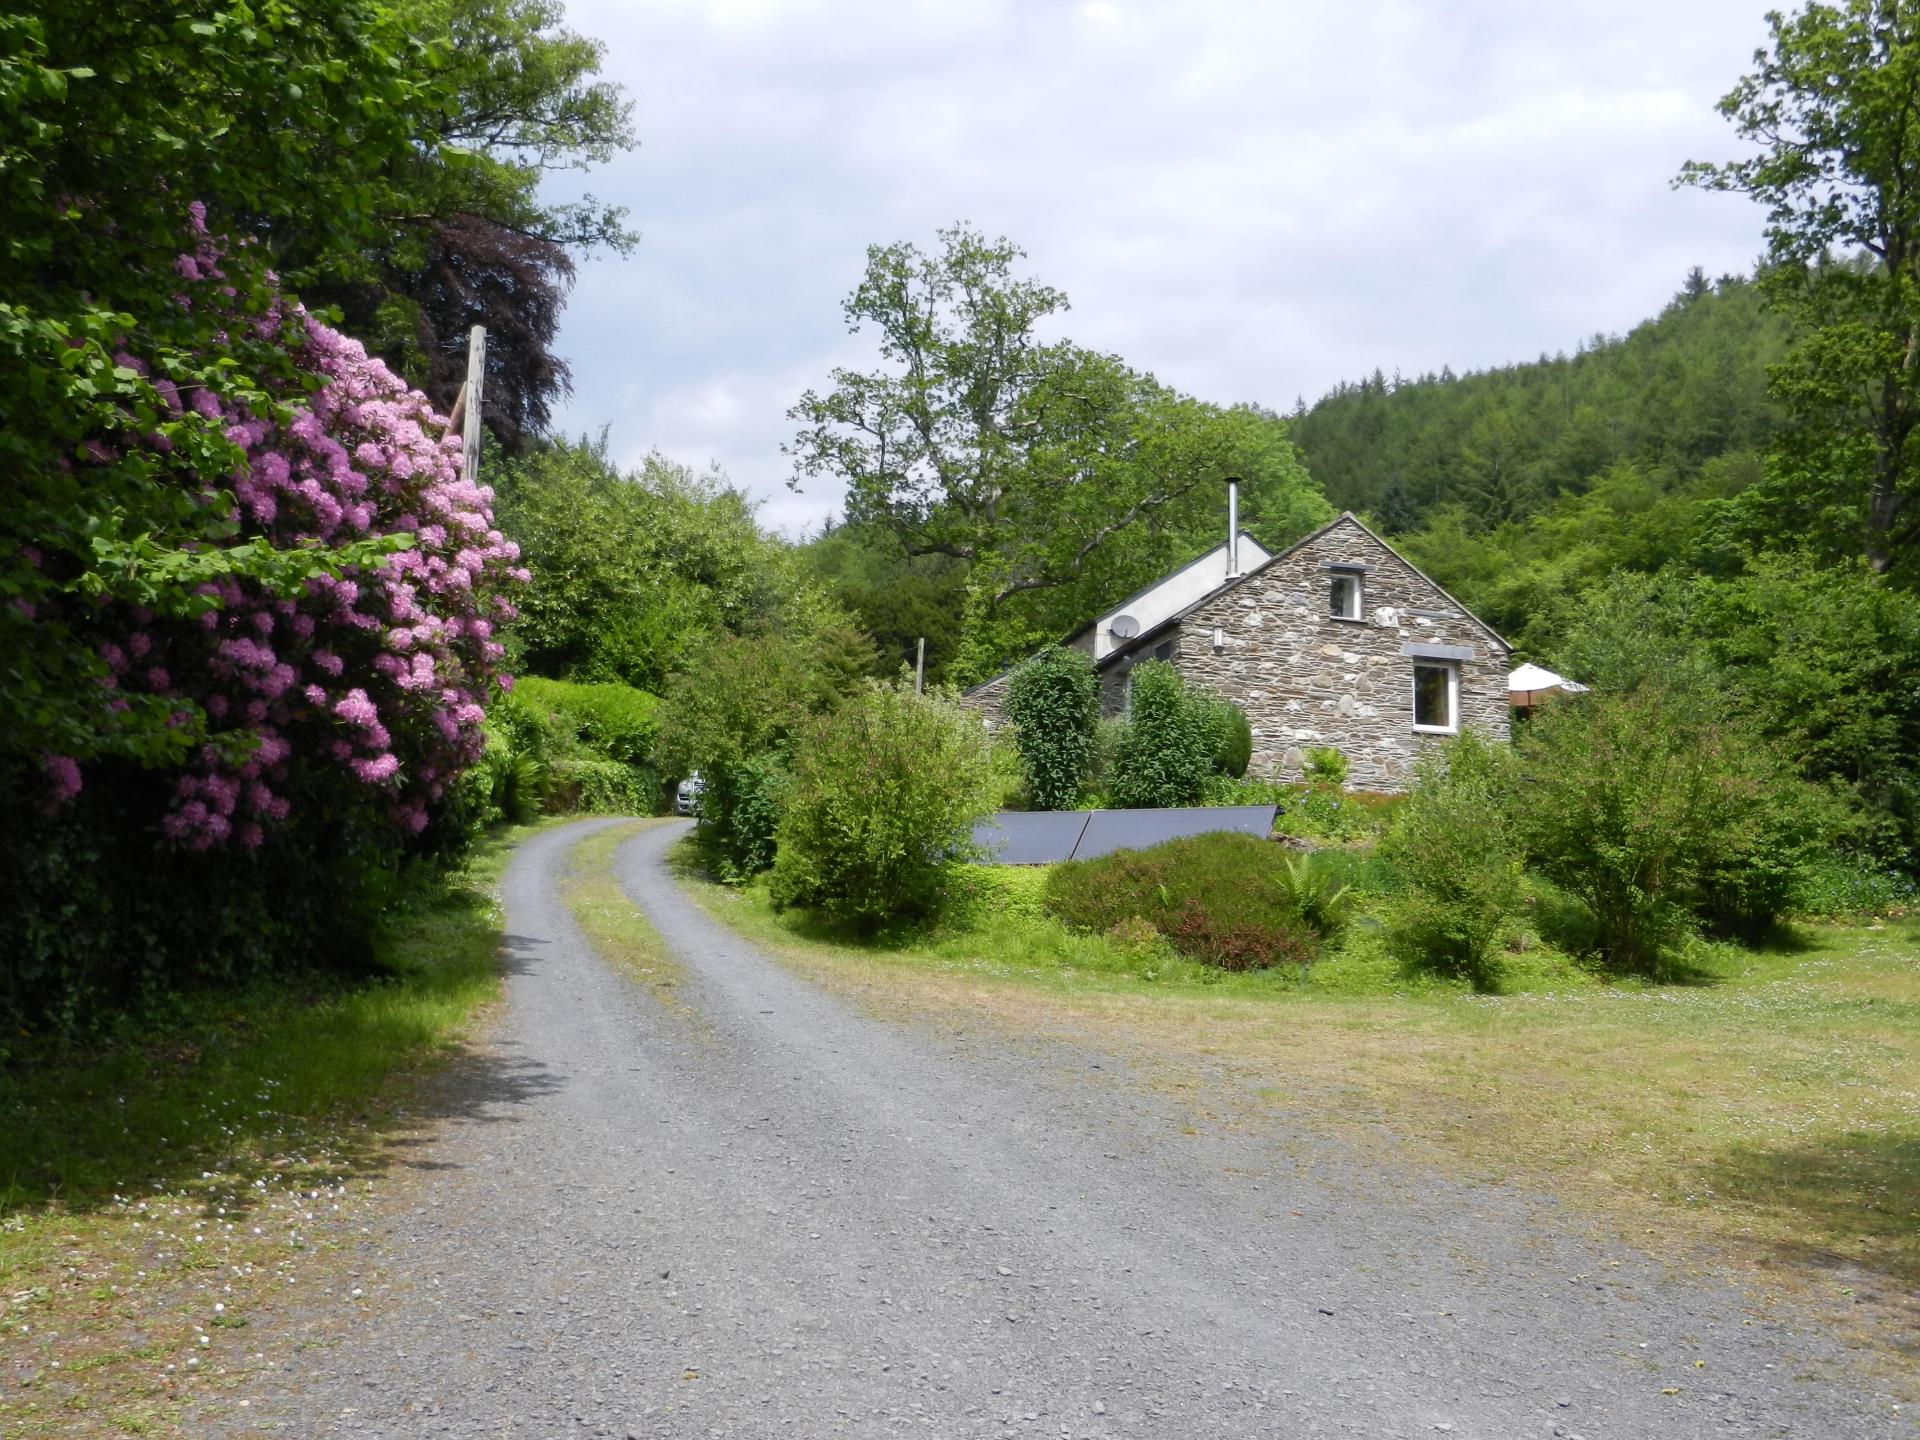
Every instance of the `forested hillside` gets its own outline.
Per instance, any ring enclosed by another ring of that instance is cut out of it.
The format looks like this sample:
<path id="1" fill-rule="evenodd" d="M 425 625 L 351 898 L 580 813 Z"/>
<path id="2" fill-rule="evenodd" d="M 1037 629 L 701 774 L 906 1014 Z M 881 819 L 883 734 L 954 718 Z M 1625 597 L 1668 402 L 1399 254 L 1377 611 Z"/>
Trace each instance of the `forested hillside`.
<path id="1" fill-rule="evenodd" d="M 1724 551 L 1728 518 L 1718 503 L 1758 485 L 1782 416 L 1767 376 L 1788 350 L 1792 327 L 1750 278 L 1727 276 L 1711 283 L 1697 268 L 1662 312 L 1621 337 L 1593 336 L 1572 353 L 1459 376 L 1447 371 L 1407 381 L 1374 376 L 1341 386 L 1291 417 L 1292 437 L 1333 505 L 1361 512 L 1395 537 L 1399 546 L 1533 657 L 1552 656 L 1564 641 L 1586 586 L 1618 572 L 1652 573 L 1672 563 L 1715 573 L 1738 567 Z"/>
<path id="2" fill-rule="evenodd" d="M 1613 467 L 1632 463 L 1662 492 L 1692 487 L 1715 461 L 1725 489 L 1767 448 L 1777 413 L 1767 391 L 1767 369 L 1784 353 L 1788 323 L 1766 308 L 1754 282 L 1730 275 L 1712 283 L 1696 269 L 1663 312 L 1622 336 L 1595 335 L 1565 354 L 1458 377 L 1449 370 L 1408 381 L 1380 374 L 1341 386 L 1292 417 L 1292 438 L 1333 504 L 1368 514 L 1396 534 L 1419 529 L 1445 506 L 1463 506 L 1484 526 L 1527 520 L 1564 497 L 1584 494 Z"/>

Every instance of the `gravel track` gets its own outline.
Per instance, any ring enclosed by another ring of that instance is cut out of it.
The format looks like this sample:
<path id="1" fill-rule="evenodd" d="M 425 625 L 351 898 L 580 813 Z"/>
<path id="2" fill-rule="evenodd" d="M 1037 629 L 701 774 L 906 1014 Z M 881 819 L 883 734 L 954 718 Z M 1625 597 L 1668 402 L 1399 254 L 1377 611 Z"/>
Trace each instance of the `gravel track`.
<path id="1" fill-rule="evenodd" d="M 788 973 L 683 897 L 662 864 L 683 824 L 646 829 L 617 852 L 619 879 L 688 972 L 670 1004 L 608 969 L 581 939 L 558 894 L 571 844 L 607 822 L 582 822 L 529 840 L 507 871 L 509 993 L 483 1094 L 457 1106 L 365 1280 L 350 1323 L 324 1327 L 254 1401 L 247 1433 L 396 1436 L 1137 1436 L 1602 1437 L 1912 1436 L 1911 1420 L 1833 1344 L 1756 1317 L 1733 1289 L 1672 1278 L 1649 1259 L 1582 1240 L 1545 1197 L 1397 1172 L 1307 1133 L 1215 1134 L 1108 1054 L 1068 1044 L 1024 1045 L 983 1028 L 877 1022 Z"/>

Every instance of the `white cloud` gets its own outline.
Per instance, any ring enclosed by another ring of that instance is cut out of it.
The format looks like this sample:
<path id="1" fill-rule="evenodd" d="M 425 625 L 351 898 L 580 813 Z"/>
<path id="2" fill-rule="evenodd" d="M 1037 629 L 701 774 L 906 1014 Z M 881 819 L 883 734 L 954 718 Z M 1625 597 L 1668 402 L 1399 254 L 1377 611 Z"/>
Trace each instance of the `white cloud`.
<path id="1" fill-rule="evenodd" d="M 786 408 L 863 347 L 846 335 L 839 307 L 873 242 L 916 240 L 961 217 L 1024 243 L 1034 272 L 1074 297 L 1066 331 L 1209 398 L 1286 406 L 1363 372 L 1476 368 L 1568 348 L 1597 331 L 1622 331 L 1659 308 L 1694 263 L 1715 273 L 1746 268 L 1759 246 L 1759 216 L 1741 200 L 1669 189 L 1683 159 L 1728 154 L 1734 141 L 1711 105 L 1745 67 L 1762 26 L 1752 0 L 1408 3 L 1368 0 L 1342 5 L 1116 0 L 916 3 L 834 0 L 573 0 L 569 23 L 608 42 L 607 72 L 634 95 L 642 148 L 588 179 L 595 193 L 629 204 L 645 239 L 633 256 L 584 264 L 559 342 L 577 381 L 564 429 L 611 428 L 617 454 L 659 449 L 696 464 L 714 458 L 767 501 L 767 520 L 797 530 L 835 508 L 838 496 L 785 491 Z"/>

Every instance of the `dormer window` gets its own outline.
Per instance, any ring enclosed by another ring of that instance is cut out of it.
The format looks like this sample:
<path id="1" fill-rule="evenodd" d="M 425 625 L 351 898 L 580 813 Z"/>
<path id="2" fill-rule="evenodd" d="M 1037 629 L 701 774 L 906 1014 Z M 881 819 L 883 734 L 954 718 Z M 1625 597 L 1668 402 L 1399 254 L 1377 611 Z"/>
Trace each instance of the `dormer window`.
<path id="1" fill-rule="evenodd" d="M 1332 567 L 1329 573 L 1329 614 L 1334 620 L 1359 621 L 1364 618 L 1364 571 L 1356 568 Z"/>

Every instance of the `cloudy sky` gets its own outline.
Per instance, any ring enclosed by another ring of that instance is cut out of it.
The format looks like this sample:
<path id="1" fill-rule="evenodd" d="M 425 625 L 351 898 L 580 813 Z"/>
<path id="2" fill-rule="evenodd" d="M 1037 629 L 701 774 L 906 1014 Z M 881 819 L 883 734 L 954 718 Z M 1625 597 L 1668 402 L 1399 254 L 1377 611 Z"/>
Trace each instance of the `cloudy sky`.
<path id="1" fill-rule="evenodd" d="M 840 309 L 872 242 L 932 242 L 935 230 L 962 218 L 1026 248 L 1030 272 L 1072 297 L 1064 332 L 1206 399 L 1283 408 L 1369 371 L 1467 370 L 1568 349 L 1595 332 L 1620 332 L 1658 310 L 1696 263 L 1714 274 L 1747 269 L 1761 246 L 1759 211 L 1744 199 L 1669 188 L 1682 161 L 1733 154 L 1732 131 L 1713 109 L 1764 37 L 1761 0 L 1191 0 L 569 0 L 569 24 L 607 43 L 606 73 L 632 94 L 641 147 L 581 183 L 629 207 L 644 240 L 633 254 L 583 264 L 559 341 L 576 381 L 559 423 L 570 433 L 609 427 L 616 456 L 630 464 L 652 448 L 699 465 L 714 460 L 761 498 L 766 522 L 795 534 L 838 508 L 834 489 L 786 490 L 787 408 L 838 363 L 862 363 L 867 346 L 846 332 Z"/>

